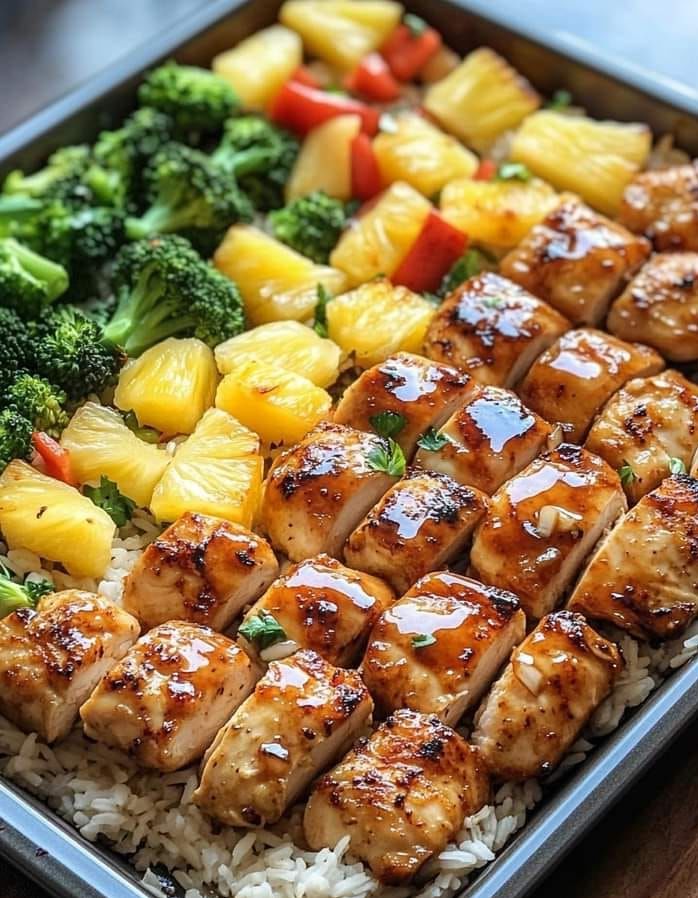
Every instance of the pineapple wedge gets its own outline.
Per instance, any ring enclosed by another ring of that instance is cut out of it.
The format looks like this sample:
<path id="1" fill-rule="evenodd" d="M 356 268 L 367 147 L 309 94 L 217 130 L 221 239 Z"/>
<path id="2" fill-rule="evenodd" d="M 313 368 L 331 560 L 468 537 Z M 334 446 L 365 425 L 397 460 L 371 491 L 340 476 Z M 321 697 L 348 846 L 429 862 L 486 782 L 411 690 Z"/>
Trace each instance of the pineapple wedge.
<path id="1" fill-rule="evenodd" d="M 116 406 L 125 411 L 133 410 L 141 426 L 147 425 L 156 428 L 166 434 L 191 433 L 204 412 L 213 405 L 218 378 L 213 352 L 206 344 L 195 338 L 180 339 L 169 338 L 153 346 L 136 359 L 129 362 L 121 371 L 114 398 Z"/>
<path id="2" fill-rule="evenodd" d="M 516 181 L 484 181 L 467 178 L 453 181 L 445 186 L 441 195 L 440 206 L 443 217 L 456 227 L 469 235 L 471 241 L 505 249 L 509 249 L 518 244 L 532 227 L 543 219 L 559 200 L 558 195 L 548 183 L 536 178 L 526 182 Z"/>
<path id="3" fill-rule="evenodd" d="M 48 560 L 59 563 L 73 576 L 100 578 L 110 563 L 112 542 L 116 528 L 110 516 L 76 489 L 61 481 L 45 475 L 23 461 L 15 460 L 8 465 L 0 478 L 0 529 L 9 548 L 25 548 Z"/>
<path id="4" fill-rule="evenodd" d="M 258 32 L 242 41 L 234 48 L 216 56 L 212 63 L 213 71 L 230 83 L 246 109 L 261 110 L 267 107 L 283 85 L 302 62 L 303 50 L 300 37 L 293 31 L 280 25 L 275 25 Z"/>
<path id="5" fill-rule="evenodd" d="M 70 454 L 71 468 L 79 483 L 98 484 L 103 474 L 116 483 L 121 493 L 130 498 L 140 507 L 148 506 L 155 486 L 162 476 L 171 459 L 164 449 L 140 440 L 126 425 L 118 412 L 90 401 L 81 406 L 75 413 L 61 437 L 61 444 Z"/>
<path id="6" fill-rule="evenodd" d="M 384 279 L 376 279 L 336 298 L 327 304 L 327 320 L 330 337 L 339 345 L 346 354 L 355 353 L 355 363 L 364 369 L 383 361 L 389 356 L 400 351 L 420 353 L 428 326 L 436 310 L 433 304 L 403 286 L 394 286 Z"/>
<path id="7" fill-rule="evenodd" d="M 346 275 L 335 268 L 317 264 L 251 225 L 238 225 L 231 226 L 214 256 L 214 263 L 221 272 L 236 282 L 242 294 L 248 319 L 254 325 L 281 320 L 303 321 L 311 318 L 317 303 L 317 288 L 320 283 L 332 295 L 340 292 L 348 286 Z"/>
<path id="8" fill-rule="evenodd" d="M 437 128 L 421 116 L 408 111 L 395 116 L 396 130 L 380 132 L 373 142 L 373 148 L 385 185 L 400 180 L 406 182 L 427 197 L 431 197 L 454 179 L 471 177 L 478 166 L 478 159 L 456 139 Z"/>
<path id="9" fill-rule="evenodd" d="M 253 360 L 278 367 L 302 376 L 319 387 L 327 387 L 337 380 L 342 351 L 335 343 L 318 335 L 313 329 L 295 321 L 278 321 L 259 326 L 232 338 L 217 346 L 215 350 L 215 358 L 221 375 L 229 374 L 237 364 Z"/>
<path id="10" fill-rule="evenodd" d="M 345 273 L 352 287 L 370 280 L 380 274 L 390 277 L 397 269 L 419 234 L 432 207 L 428 200 L 408 184 L 398 180 L 383 192 L 371 208 L 354 221 L 342 235 L 330 258 L 331 265 Z"/>
<path id="11" fill-rule="evenodd" d="M 338 199 L 347 200 L 351 198 L 352 190 L 351 165 L 351 147 L 353 139 L 358 135 L 361 129 L 361 120 L 358 115 L 339 115 L 313 129 L 303 143 L 286 186 L 285 191 L 287 202 L 318 190 Z"/>
<path id="12" fill-rule="evenodd" d="M 646 162 L 651 148 L 651 135 L 648 127 L 641 124 L 628 124 L 606 121 L 596 121 L 583 116 L 572 116 L 545 110 L 528 117 L 515 136 L 511 148 L 511 158 L 527 165 L 530 170 L 544 178 L 559 189 L 574 191 L 599 211 L 609 215 L 617 214 L 625 187 Z"/>
<path id="13" fill-rule="evenodd" d="M 330 395 L 303 376 L 280 368 L 277 364 L 251 360 L 235 366 L 219 385 L 216 396 L 216 406 L 234 416 L 244 425 L 257 432 L 268 449 L 282 444 L 288 446 L 302 439 L 309 430 L 329 413 L 332 402 Z"/>
<path id="14" fill-rule="evenodd" d="M 172 522 L 187 511 L 217 516 L 249 528 L 257 511 L 263 473 L 263 460 L 259 452 L 259 437 L 230 415 L 220 409 L 212 408 L 205 413 L 192 434 L 179 448 L 165 473 L 155 488 L 150 506 L 152 512 L 159 521 Z"/>
<path id="15" fill-rule="evenodd" d="M 486 151 L 502 133 L 518 126 L 524 118 L 540 106 L 540 97 L 527 81 L 500 56 L 490 48 L 482 47 L 470 53 L 459 66 L 443 79 L 428 88 L 423 106 L 449 131 L 477 150 Z"/>
<path id="16" fill-rule="evenodd" d="M 365 55 L 381 46 L 400 21 L 403 9 L 401 4 L 387 0 L 288 0 L 281 8 L 279 17 L 281 22 L 301 35 L 307 51 L 333 66 L 345 70 L 353 69 Z"/>

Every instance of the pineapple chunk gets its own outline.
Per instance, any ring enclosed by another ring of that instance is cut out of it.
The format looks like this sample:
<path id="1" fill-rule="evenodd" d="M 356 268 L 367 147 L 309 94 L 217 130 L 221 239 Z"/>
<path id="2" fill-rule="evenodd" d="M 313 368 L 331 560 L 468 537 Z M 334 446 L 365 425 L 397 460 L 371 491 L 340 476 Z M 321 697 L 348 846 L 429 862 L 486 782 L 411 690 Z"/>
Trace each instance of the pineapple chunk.
<path id="1" fill-rule="evenodd" d="M 317 288 L 320 283 L 330 295 L 340 292 L 348 287 L 346 275 L 335 268 L 317 264 L 256 228 L 248 225 L 233 225 L 214 255 L 214 263 L 221 272 L 236 282 L 242 294 L 248 319 L 254 325 L 281 320 L 306 320 L 312 317 L 317 301 Z"/>
<path id="2" fill-rule="evenodd" d="M 351 143 L 361 130 L 361 119 L 355 114 L 337 116 L 313 129 L 303 143 L 286 186 L 286 199 L 289 201 L 318 190 L 342 200 L 350 200 L 352 193 L 351 160 Z"/>
<path id="3" fill-rule="evenodd" d="M 215 358 L 220 372 L 224 375 L 230 373 L 237 364 L 253 360 L 272 365 L 303 376 L 319 387 L 328 387 L 338 378 L 341 350 L 333 341 L 321 337 L 310 328 L 296 321 L 278 321 L 259 326 L 219 344 L 215 351 Z"/>
<path id="4" fill-rule="evenodd" d="M 543 219 L 558 202 L 559 197 L 550 185 L 537 178 L 527 182 L 515 181 L 478 181 L 467 178 L 451 182 L 442 191 L 440 204 L 443 217 L 457 228 L 468 234 L 472 241 L 507 249 L 517 245 L 532 227 Z"/>
<path id="5" fill-rule="evenodd" d="M 140 440 L 126 425 L 120 414 L 113 410 L 93 402 L 87 402 L 76 411 L 61 437 L 61 445 L 70 453 L 71 467 L 78 482 L 98 484 L 102 474 L 116 483 L 121 493 L 130 498 L 139 506 L 148 506 L 155 486 L 162 476 L 171 459 L 166 450 Z"/>
<path id="6" fill-rule="evenodd" d="M 371 208 L 360 216 L 342 235 L 330 258 L 331 264 L 346 273 L 351 286 L 359 285 L 380 274 L 389 277 L 397 269 L 419 234 L 432 207 L 428 200 L 408 184 L 398 181 L 385 190 Z"/>
<path id="7" fill-rule="evenodd" d="M 428 87 L 423 106 L 449 131 L 479 151 L 486 151 L 502 133 L 518 126 L 524 118 L 540 106 L 540 97 L 526 80 L 500 56 L 490 48 L 482 47 L 470 53 L 457 68 L 440 81 Z"/>
<path id="8" fill-rule="evenodd" d="M 306 51 L 343 70 L 354 68 L 365 55 L 381 46 L 400 21 L 403 9 L 401 4 L 387 0 L 301 0 L 290 0 L 282 6 L 279 17 L 283 23 L 302 36 Z"/>
<path id="9" fill-rule="evenodd" d="M 263 460 L 259 452 L 259 438 L 229 414 L 213 407 L 207 411 L 197 425 L 192 435 L 180 446 L 167 470 L 155 488 L 150 507 L 158 521 L 171 522 L 186 512 L 197 512 L 221 517 L 249 528 L 254 518 L 259 500 L 263 473 Z"/>
<path id="10" fill-rule="evenodd" d="M 232 49 L 217 55 L 212 62 L 213 71 L 231 84 L 246 109 L 261 110 L 268 106 L 283 85 L 302 62 L 303 49 L 301 39 L 297 34 L 281 25 L 275 25 L 258 32 L 244 40 Z"/>
<path id="11" fill-rule="evenodd" d="M 218 378 L 213 352 L 206 344 L 195 338 L 180 339 L 169 338 L 153 346 L 136 359 L 129 362 L 121 371 L 114 398 L 115 404 L 124 411 L 133 410 L 140 425 L 151 426 L 167 434 L 191 433 L 204 412 L 213 405 Z"/>
<path id="12" fill-rule="evenodd" d="M 455 178 L 470 178 L 478 166 L 478 158 L 453 137 L 446 134 L 419 115 L 407 112 L 395 116 L 396 130 L 392 132 L 383 131 L 374 139 L 373 146 L 384 184 L 389 184 L 399 180 L 405 181 L 426 196 L 430 197 Z"/>
<path id="13" fill-rule="evenodd" d="M 0 529 L 9 548 L 25 548 L 44 558 L 61 564 L 72 576 L 101 578 L 110 562 L 112 542 L 116 527 L 108 514 L 68 484 L 43 474 L 23 461 L 15 460 L 8 465 L 0 478 Z"/>
<path id="14" fill-rule="evenodd" d="M 387 280 L 381 279 L 366 283 L 354 290 L 337 297 L 327 304 L 327 318 L 330 337 L 347 353 L 355 353 L 355 363 L 361 367 L 366 368 L 383 361 L 389 356 L 400 351 L 420 353 L 427 328 L 436 310 L 431 303 L 403 286 L 393 286 Z"/>
<path id="15" fill-rule="evenodd" d="M 526 120 L 515 136 L 511 148 L 511 158 L 524 163 L 533 171 L 560 189 L 574 191 L 598 210 L 610 215 L 617 214 L 625 187 L 647 160 L 651 147 L 651 133 L 646 125 L 596 121 L 583 116 L 572 116 L 545 110 L 537 113 Z"/>
<path id="16" fill-rule="evenodd" d="M 215 405 L 237 418 L 241 423 L 257 432 L 267 448 L 281 444 L 290 445 L 302 439 L 309 430 L 329 412 L 332 402 L 328 393 L 303 376 L 280 368 L 276 363 L 251 360 L 237 365 L 223 380 L 218 388 Z"/>

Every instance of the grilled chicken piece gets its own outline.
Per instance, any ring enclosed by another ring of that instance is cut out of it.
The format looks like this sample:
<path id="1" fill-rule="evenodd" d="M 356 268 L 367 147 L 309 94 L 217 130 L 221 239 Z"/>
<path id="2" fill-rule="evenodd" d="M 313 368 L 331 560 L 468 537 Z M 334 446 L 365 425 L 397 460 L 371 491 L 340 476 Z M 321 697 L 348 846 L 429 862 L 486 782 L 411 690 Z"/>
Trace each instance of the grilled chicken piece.
<path id="1" fill-rule="evenodd" d="M 436 435 L 431 434 L 423 438 L 414 463 L 426 469 L 443 472 L 464 485 L 469 485 L 490 495 L 542 452 L 556 447 L 561 441 L 561 427 L 551 425 L 526 407 L 514 393 L 498 387 L 484 387 L 479 389 L 468 403 L 456 411 Z"/>
<path id="2" fill-rule="evenodd" d="M 126 751 L 142 765 L 167 772 L 186 766 L 201 756 L 233 712 L 254 688 L 257 673 L 246 653 L 228 638 L 206 627 L 183 621 L 170 621 L 151 630 L 138 641 L 118 664 L 109 671 L 80 710 L 86 734 L 92 738 Z"/>
<path id="3" fill-rule="evenodd" d="M 351 566 L 383 578 L 401 595 L 423 575 L 446 566 L 464 552 L 474 529 L 487 511 L 489 498 L 479 491 L 462 485 L 443 473 L 410 467 L 402 479 L 390 488 L 349 537 L 344 552 L 347 563 Z"/>
<path id="4" fill-rule="evenodd" d="M 139 634 L 139 623 L 129 614 L 103 597 L 87 592 L 70 589 L 43 598 L 38 611 L 28 608 L 20 608 L 0 621 L 0 712 L 26 732 L 37 732 L 44 741 L 52 742 L 66 736 L 72 727 L 81 705 L 107 670 L 123 656 Z"/>
<path id="5" fill-rule="evenodd" d="M 289 654 L 299 647 L 311 649 L 332 664 L 343 667 L 351 666 L 360 656 L 371 628 L 383 610 L 391 605 L 395 598 L 391 589 L 381 580 L 368 574 L 352 570 L 325 554 L 291 565 L 268 589 L 249 611 L 238 634 L 238 638 L 251 655 L 265 660 L 281 651 Z M 269 614 L 273 618 L 271 638 L 269 634 Z M 276 632 L 274 622 L 280 626 L 284 633 Z"/>
<path id="6" fill-rule="evenodd" d="M 378 879 L 385 884 L 400 884 L 410 879 L 429 858 L 439 853 L 460 829 L 466 816 L 474 814 L 487 802 L 489 795 L 488 776 L 477 752 L 458 734 L 440 722 L 438 718 L 403 709 L 391 716 L 367 738 L 360 739 L 343 760 L 315 784 L 304 814 L 304 832 L 310 847 L 315 850 L 334 845 L 344 836 L 350 836 L 350 852 L 367 864 Z"/>
<path id="7" fill-rule="evenodd" d="M 203 810 L 224 824 L 245 827 L 256 827 L 275 822 L 306 788 L 314 777 L 343 754 L 369 720 L 374 705 L 357 671 L 334 668 L 313 651 L 303 650 L 285 660 L 273 662 L 251 696 L 245 701 L 218 735 L 205 758 L 199 787 L 194 794 L 194 801 Z"/>
<path id="8" fill-rule="evenodd" d="M 652 375 L 665 368 L 661 357 L 651 349 L 643 345 L 626 343 L 608 334 L 592 329 L 581 329 L 567 332 L 535 362 L 519 390 L 522 401 L 547 420 L 561 423 L 570 442 L 580 442 L 584 438 L 595 416 L 612 394 L 632 378 Z"/>
<path id="9" fill-rule="evenodd" d="M 668 475 L 673 459 L 678 459 L 688 470 L 694 453 L 698 447 L 698 387 L 676 371 L 668 370 L 650 378 L 640 378 L 630 381 L 610 399 L 591 428 L 585 444 L 586 448 L 604 458 L 609 465 L 621 473 L 621 480 L 629 502 L 633 504 L 655 487 Z"/>
<path id="10" fill-rule="evenodd" d="M 399 428 L 395 433 L 385 432 L 397 441 L 408 458 L 413 454 L 418 437 L 431 427 L 438 428 L 472 393 L 475 387 L 474 381 L 463 372 L 449 365 L 437 363 L 411 353 L 401 352 L 363 372 L 361 376 L 345 390 L 332 419 L 337 423 L 351 426 L 359 430 L 380 432 L 392 423 Z"/>
<path id="11" fill-rule="evenodd" d="M 380 457 L 389 453 L 389 442 L 381 437 L 338 424 L 326 422 L 320 424 L 295 446 L 284 452 L 273 463 L 266 481 L 261 511 L 262 525 L 273 546 L 295 561 L 324 553 L 340 558 L 342 548 L 350 532 L 398 477 L 381 470 Z"/>
<path id="12" fill-rule="evenodd" d="M 608 330 L 624 339 L 642 341 L 656 349 L 669 359 L 676 362 L 690 362 L 698 359 L 698 252 L 658 254 L 652 257 L 614 303 L 608 316 Z"/>
<path id="13" fill-rule="evenodd" d="M 635 176 L 625 190 L 619 216 L 619 221 L 632 231 L 643 234 L 652 241 L 655 249 L 668 251 L 683 250 L 698 251 L 698 159 L 691 163 L 662 170 L 641 172 Z"/>
<path id="14" fill-rule="evenodd" d="M 241 610 L 260 595 L 278 574 L 278 563 L 268 543 L 262 538 L 239 525 L 216 517 L 188 512 L 183 515 L 146 548 L 125 581 L 123 601 L 124 607 L 138 618 L 144 628 L 148 629 L 170 620 L 189 620 L 223 632 Z"/>
<path id="15" fill-rule="evenodd" d="M 477 579 L 516 594 L 528 617 L 536 621 L 554 608 L 575 577 L 581 565 L 606 528 L 612 524 L 626 508 L 626 501 L 617 473 L 598 457 L 576 446 L 564 444 L 557 449 L 535 460 L 525 469 L 501 487 L 493 497 L 490 511 L 475 535 L 470 557 L 471 566 Z"/>
<path id="16" fill-rule="evenodd" d="M 500 268 L 504 275 L 544 300 L 576 324 L 595 324 L 602 320 L 611 300 L 620 290 L 624 280 L 632 276 L 649 255 L 650 246 L 646 240 L 591 209 L 575 197 L 566 195 L 539 225 L 534 226 L 522 242 L 503 259 Z"/>
<path id="17" fill-rule="evenodd" d="M 455 726 L 464 712 L 478 701 L 508 657 L 513 646 L 522 640 L 525 634 L 525 615 L 515 595 L 458 575 L 443 571 L 423 577 L 395 604 L 383 613 L 373 629 L 361 669 L 363 678 L 376 704 L 377 711 L 383 716 L 403 707 L 437 715 L 446 725 Z"/>
<path id="18" fill-rule="evenodd" d="M 512 659 L 482 704 L 472 739 L 481 752 L 492 775 L 499 780 L 523 780 L 549 773 L 555 767 L 578 736 L 591 714 L 607 695 L 623 667 L 622 657 L 616 645 L 604 638 L 588 625 L 582 615 L 563 610 L 546 616 L 521 644 L 512 652 Z"/>
<path id="19" fill-rule="evenodd" d="M 483 272 L 465 282 L 443 302 L 430 324 L 425 341 L 425 352 L 430 358 L 457 366 L 467 371 L 478 383 L 513 387 L 523 378 L 534 359 L 572 325 L 565 318 L 547 304 L 506 278 L 492 272 Z"/>
<path id="20" fill-rule="evenodd" d="M 698 616 L 698 490 L 698 481 L 686 475 L 677 475 L 669 478 L 642 499 L 618 524 L 601 543 L 572 594 L 568 607 L 593 619 L 607 620 L 641 638 L 667 639 L 677 636 Z"/>

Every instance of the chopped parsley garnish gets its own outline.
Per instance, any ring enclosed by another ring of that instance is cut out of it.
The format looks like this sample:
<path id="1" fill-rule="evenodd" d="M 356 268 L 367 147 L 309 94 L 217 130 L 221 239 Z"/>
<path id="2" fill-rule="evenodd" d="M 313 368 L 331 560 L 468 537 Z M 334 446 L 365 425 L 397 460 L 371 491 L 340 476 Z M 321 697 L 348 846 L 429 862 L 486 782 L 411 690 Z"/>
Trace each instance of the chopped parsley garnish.
<path id="1" fill-rule="evenodd" d="M 631 465 L 625 462 L 618 472 L 622 486 L 628 486 L 638 479 Z"/>
<path id="2" fill-rule="evenodd" d="M 324 285 L 318 283 L 316 288 L 317 300 L 314 312 L 314 319 L 313 330 L 320 336 L 324 338 L 328 338 L 327 305 L 331 298 Z"/>
<path id="3" fill-rule="evenodd" d="M 550 101 L 546 104 L 548 109 L 555 110 L 560 110 L 568 108 L 572 102 L 572 96 L 570 92 L 564 89 L 559 89 L 554 92 Z"/>
<path id="4" fill-rule="evenodd" d="M 486 251 L 477 249 L 469 249 L 453 266 L 445 276 L 438 290 L 439 297 L 445 297 L 463 283 L 495 263 L 494 257 Z"/>
<path id="5" fill-rule="evenodd" d="M 482 304 L 487 308 L 496 308 L 503 302 L 502 297 L 498 296 L 487 296 L 482 299 Z"/>
<path id="6" fill-rule="evenodd" d="M 428 27 L 427 23 L 420 17 L 411 13 L 406 13 L 403 17 L 403 23 L 408 29 L 412 37 L 417 38 L 424 34 Z"/>
<path id="7" fill-rule="evenodd" d="M 394 411 L 386 410 L 369 417 L 370 424 L 378 435 L 387 438 L 392 438 L 398 435 L 404 429 L 406 422 L 405 416 Z"/>
<path id="8" fill-rule="evenodd" d="M 146 426 L 141 426 L 138 421 L 136 414 L 132 409 L 123 414 L 124 422 L 129 429 L 144 442 L 155 444 L 159 442 L 160 434 L 156 429 Z"/>
<path id="9" fill-rule="evenodd" d="M 372 470 L 385 473 L 391 476 L 400 476 L 404 475 L 406 467 L 406 461 L 402 448 L 392 439 L 389 438 L 384 441 L 385 445 L 378 446 L 369 452 L 367 456 L 368 465 Z"/>
<path id="10" fill-rule="evenodd" d="M 20 608 L 35 608 L 40 596 L 53 591 L 52 583 L 45 579 L 30 581 L 21 584 L 12 579 L 12 574 L 4 565 L 0 564 L 0 619 Z"/>
<path id="11" fill-rule="evenodd" d="M 532 176 L 531 172 L 525 164 L 517 162 L 505 162 L 499 165 L 495 179 L 502 181 L 511 180 L 517 180 L 525 182 L 530 180 Z"/>
<path id="12" fill-rule="evenodd" d="M 26 590 L 32 602 L 36 605 L 41 597 L 54 591 L 54 586 L 48 579 L 43 578 L 31 580 L 25 579 L 23 586 Z"/>
<path id="13" fill-rule="evenodd" d="M 239 633 L 260 650 L 263 650 L 287 639 L 284 629 L 270 612 L 262 610 L 257 614 L 252 616 L 240 626 Z"/>
<path id="14" fill-rule="evenodd" d="M 681 474 L 686 474 L 687 471 L 685 463 L 678 457 L 670 457 L 669 462 L 669 470 L 672 475 Z"/>
<path id="15" fill-rule="evenodd" d="M 118 527 L 123 527 L 131 518 L 136 507 L 136 503 L 121 493 L 116 484 L 106 476 L 102 474 L 99 486 L 95 487 L 85 486 L 83 492 L 94 504 L 106 511 Z"/>
<path id="16" fill-rule="evenodd" d="M 433 452 L 438 451 L 450 441 L 448 437 L 443 434 L 438 433 L 435 428 L 431 427 L 417 440 L 417 445 L 424 450 Z"/>
<path id="17" fill-rule="evenodd" d="M 412 637 L 412 648 L 419 649 L 427 647 L 436 643 L 437 641 L 435 636 L 431 634 L 419 634 Z"/>

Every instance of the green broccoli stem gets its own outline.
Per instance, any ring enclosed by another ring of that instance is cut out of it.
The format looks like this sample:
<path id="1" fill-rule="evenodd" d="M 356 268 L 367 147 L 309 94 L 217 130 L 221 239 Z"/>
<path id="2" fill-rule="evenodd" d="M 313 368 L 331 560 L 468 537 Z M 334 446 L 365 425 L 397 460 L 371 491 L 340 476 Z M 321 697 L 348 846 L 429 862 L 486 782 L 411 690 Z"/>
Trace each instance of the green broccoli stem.
<path id="1" fill-rule="evenodd" d="M 69 278 L 65 269 L 57 263 L 31 250 L 11 237 L 4 241 L 5 247 L 13 254 L 20 266 L 32 276 L 45 284 L 47 302 L 52 302 L 66 291 L 69 285 Z"/>
<path id="2" fill-rule="evenodd" d="M 251 147 L 245 150 L 231 149 L 222 144 L 211 156 L 211 162 L 225 171 L 232 173 L 235 177 L 240 178 L 246 175 L 256 173 L 273 163 L 277 154 L 272 150 L 259 147 Z"/>
<path id="3" fill-rule="evenodd" d="M 44 208 L 45 204 L 40 200 L 20 195 L 0 195 L 0 237 L 10 236 L 17 226 L 28 220 L 34 219 Z"/>
<path id="4" fill-rule="evenodd" d="M 191 217 L 190 210 L 186 207 L 178 212 L 174 207 L 162 204 L 155 204 L 140 218 L 130 217 L 125 220 L 125 232 L 127 237 L 132 240 L 144 239 L 159 234 L 167 234 L 189 227 Z"/>
<path id="5" fill-rule="evenodd" d="M 20 608 L 26 607 L 33 608 L 35 604 L 30 597 L 25 587 L 4 576 L 0 578 L 0 620 Z"/>

